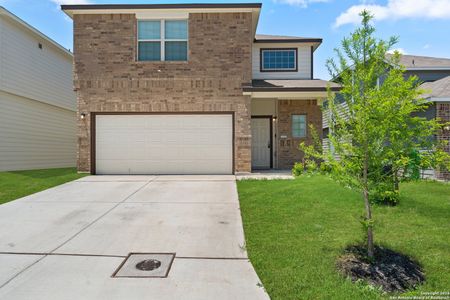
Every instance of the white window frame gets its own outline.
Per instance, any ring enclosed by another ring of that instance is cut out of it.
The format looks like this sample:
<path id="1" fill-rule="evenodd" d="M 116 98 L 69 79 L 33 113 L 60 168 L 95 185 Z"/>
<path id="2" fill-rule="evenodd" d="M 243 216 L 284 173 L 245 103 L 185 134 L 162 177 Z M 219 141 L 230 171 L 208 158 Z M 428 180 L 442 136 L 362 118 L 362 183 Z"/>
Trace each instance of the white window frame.
<path id="1" fill-rule="evenodd" d="M 157 61 L 139 60 L 139 42 L 160 42 L 161 59 L 158 61 L 165 61 L 165 41 L 172 42 L 186 42 L 187 47 L 186 60 L 187 62 L 189 58 L 189 26 L 188 19 L 183 18 L 181 19 L 140 19 L 136 22 L 156 21 L 160 21 L 160 39 L 139 39 L 139 27 L 138 23 L 136 27 L 137 41 L 136 50 L 137 48 L 136 54 L 137 52 L 136 60 L 140 62 L 159 62 Z M 165 21 L 186 21 L 188 25 L 187 30 L 187 39 L 165 39 Z M 178 62 L 184 62 L 182 61 L 175 61 Z"/>
<path id="2" fill-rule="evenodd" d="M 277 48 L 269 49 L 271 48 L 264 48 L 262 49 L 261 50 L 261 55 L 260 59 L 261 59 L 260 68 L 262 72 L 297 72 L 298 70 L 297 58 L 298 56 L 298 48 L 291 48 L 287 49 Z M 294 67 L 292 68 L 277 68 L 273 69 L 269 68 L 264 68 L 264 52 L 290 52 L 293 51 L 294 53 Z"/>
<path id="3" fill-rule="evenodd" d="M 308 134 L 307 118 L 307 114 L 300 114 L 302 113 L 296 114 L 295 113 L 291 115 L 291 120 L 292 124 L 291 125 L 291 133 L 293 138 L 306 138 Z M 294 116 L 304 116 L 305 124 L 304 136 L 295 136 L 294 133 Z"/>

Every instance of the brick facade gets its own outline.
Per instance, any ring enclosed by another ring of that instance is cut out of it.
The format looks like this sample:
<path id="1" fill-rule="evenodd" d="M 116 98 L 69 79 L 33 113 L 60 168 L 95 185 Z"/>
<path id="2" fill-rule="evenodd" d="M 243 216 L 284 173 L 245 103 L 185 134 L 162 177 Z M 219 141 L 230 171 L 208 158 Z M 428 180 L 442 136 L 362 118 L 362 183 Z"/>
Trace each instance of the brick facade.
<path id="1" fill-rule="evenodd" d="M 231 111 L 235 112 L 235 171 L 251 171 L 250 97 L 242 94 L 242 85 L 251 81 L 252 17 L 251 13 L 190 13 L 189 18 L 189 58 L 187 62 L 136 62 L 136 20 L 134 14 L 74 15 L 74 83 L 78 99 L 78 112 L 87 114 L 84 119 L 78 118 L 78 171 L 90 171 L 91 144 L 90 137 L 90 112 L 206 112 Z"/>
<path id="2" fill-rule="evenodd" d="M 278 167 L 281 169 L 290 169 L 296 161 L 297 162 L 302 161 L 303 155 L 298 148 L 300 142 L 305 141 L 308 143 L 312 143 L 311 134 L 309 128 L 307 128 L 307 138 L 292 138 L 292 115 L 299 114 L 305 114 L 308 126 L 311 124 L 317 129 L 319 135 L 321 135 L 322 121 L 322 114 L 320 106 L 318 106 L 316 100 L 280 100 L 278 108 L 278 135 L 277 139 L 278 145 Z M 286 136 L 288 138 L 282 138 L 282 136 Z"/>
<path id="3" fill-rule="evenodd" d="M 444 122 L 450 122 L 450 103 L 438 103 L 440 102 L 436 103 L 436 117 L 440 119 Z M 438 133 L 437 136 L 438 140 L 442 141 L 446 141 L 447 143 L 445 147 L 446 152 L 450 153 L 450 131 L 444 129 Z M 436 172 L 436 176 L 439 180 L 440 179 L 450 180 L 450 170 L 440 170 Z"/>

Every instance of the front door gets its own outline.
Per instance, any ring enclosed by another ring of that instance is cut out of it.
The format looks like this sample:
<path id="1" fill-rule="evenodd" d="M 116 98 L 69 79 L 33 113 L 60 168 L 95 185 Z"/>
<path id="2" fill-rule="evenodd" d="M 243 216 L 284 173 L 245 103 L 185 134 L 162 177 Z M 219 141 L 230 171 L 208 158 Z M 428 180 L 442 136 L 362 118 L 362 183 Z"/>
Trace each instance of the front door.
<path id="1" fill-rule="evenodd" d="M 271 159 L 272 155 L 272 145 L 271 132 L 272 126 L 271 117 L 252 117 L 251 121 L 252 139 L 252 169 L 268 169 L 272 167 Z"/>

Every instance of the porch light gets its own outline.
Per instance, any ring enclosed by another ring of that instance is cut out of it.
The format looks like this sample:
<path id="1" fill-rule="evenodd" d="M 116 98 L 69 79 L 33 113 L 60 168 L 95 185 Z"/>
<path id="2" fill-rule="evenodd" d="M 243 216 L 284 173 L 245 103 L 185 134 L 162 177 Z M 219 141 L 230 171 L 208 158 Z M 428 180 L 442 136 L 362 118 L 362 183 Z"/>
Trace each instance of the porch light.
<path id="1" fill-rule="evenodd" d="M 277 116 L 272 116 L 272 120 L 274 123 L 277 119 Z"/>
<path id="2" fill-rule="evenodd" d="M 86 116 L 86 114 L 85 113 L 81 113 L 80 116 L 81 119 L 84 120 Z"/>

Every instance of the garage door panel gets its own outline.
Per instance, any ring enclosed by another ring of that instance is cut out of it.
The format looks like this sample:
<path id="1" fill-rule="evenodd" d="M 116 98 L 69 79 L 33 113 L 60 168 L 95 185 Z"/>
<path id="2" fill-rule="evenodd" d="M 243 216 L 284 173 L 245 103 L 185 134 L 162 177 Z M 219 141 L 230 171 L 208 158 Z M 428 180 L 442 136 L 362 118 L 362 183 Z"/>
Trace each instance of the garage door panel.
<path id="1" fill-rule="evenodd" d="M 232 127 L 232 115 L 123 115 L 98 115 L 96 121 L 96 173 L 101 174 L 232 174 Z"/>

